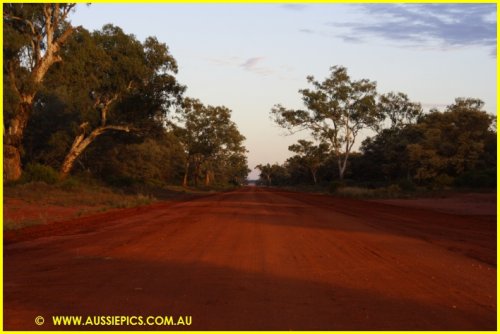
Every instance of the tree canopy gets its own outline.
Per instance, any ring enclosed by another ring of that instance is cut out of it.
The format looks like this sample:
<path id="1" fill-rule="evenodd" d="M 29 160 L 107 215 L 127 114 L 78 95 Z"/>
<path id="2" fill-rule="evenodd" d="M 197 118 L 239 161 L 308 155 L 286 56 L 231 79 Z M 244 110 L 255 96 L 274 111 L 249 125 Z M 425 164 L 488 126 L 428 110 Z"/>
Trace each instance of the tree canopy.
<path id="1" fill-rule="evenodd" d="M 348 76 L 346 67 L 335 66 L 330 69 L 330 75 L 321 82 L 310 76 L 306 79 L 314 88 L 300 90 L 306 110 L 290 110 L 278 104 L 270 111 L 276 123 L 293 133 L 294 131 L 307 130 L 318 140 L 327 141 L 338 158 L 339 178 L 343 179 L 347 165 L 348 159 L 359 132 L 366 128 L 377 128 L 382 118 L 381 114 L 376 106 L 376 83 L 367 79 L 353 80 Z"/>
<path id="2" fill-rule="evenodd" d="M 73 173 L 91 173 L 96 177 L 116 185 L 140 182 L 181 183 L 187 163 L 189 174 L 196 185 L 203 172 L 206 184 L 243 184 L 248 173 L 244 138 L 231 118 L 231 110 L 223 106 L 204 106 L 200 101 L 183 97 L 186 87 L 177 81 L 177 62 L 166 45 L 153 36 L 141 41 L 114 25 L 108 24 L 92 32 L 80 27 L 73 28 L 67 19 L 75 4 L 5 4 L 4 9 L 4 102 L 6 128 L 4 144 L 7 166 L 4 180 L 17 180 L 21 174 L 21 164 L 43 164 L 59 170 L 60 178 L 64 179 Z"/>
<path id="3" fill-rule="evenodd" d="M 21 158 L 25 128 L 31 116 L 34 99 L 44 79 L 47 72 L 54 64 L 62 61 L 61 49 L 76 29 L 69 24 L 68 16 L 76 4 L 20 4 L 4 4 L 3 13 L 4 45 L 3 43 L 4 61 L 3 75 L 4 79 L 4 180 L 11 181 L 19 179 L 22 173 Z"/>

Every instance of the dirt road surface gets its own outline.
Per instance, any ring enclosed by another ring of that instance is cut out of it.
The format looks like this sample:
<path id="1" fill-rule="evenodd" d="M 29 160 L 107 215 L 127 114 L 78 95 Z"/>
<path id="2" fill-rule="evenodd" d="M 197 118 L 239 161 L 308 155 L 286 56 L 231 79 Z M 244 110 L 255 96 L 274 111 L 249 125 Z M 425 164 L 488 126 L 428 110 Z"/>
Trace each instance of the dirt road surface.
<path id="1" fill-rule="evenodd" d="M 13 330 L 357 330 L 496 330 L 496 216 L 462 216 L 362 201 L 249 187 L 240 190 L 178 203 L 159 203 L 142 209 L 128 209 L 66 222 L 10 232 L 4 234 L 4 330 Z M 191 326 L 144 326 L 124 327 L 54 326 L 52 315 L 92 316 L 192 316 Z M 40 326 L 34 323 L 37 316 L 43 316 L 46 322 Z"/>

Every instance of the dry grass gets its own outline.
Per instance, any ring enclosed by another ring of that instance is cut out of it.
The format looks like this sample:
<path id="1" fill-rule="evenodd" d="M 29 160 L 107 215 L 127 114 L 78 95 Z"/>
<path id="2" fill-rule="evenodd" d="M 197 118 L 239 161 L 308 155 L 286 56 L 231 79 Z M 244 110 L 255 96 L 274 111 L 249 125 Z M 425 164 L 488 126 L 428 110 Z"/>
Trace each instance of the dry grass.
<path id="1" fill-rule="evenodd" d="M 27 184 L 10 185 L 4 186 L 4 217 L 3 226 L 4 230 L 10 230 L 57 221 L 65 220 L 106 211 L 117 208 L 125 208 L 151 204 L 157 199 L 149 195 L 137 194 L 125 194 L 117 192 L 105 187 L 93 185 L 79 185 L 75 187 L 68 187 L 63 184 L 55 185 L 49 185 L 42 182 L 32 182 Z"/>
<path id="2" fill-rule="evenodd" d="M 335 195 L 342 196 L 342 197 L 363 198 L 369 198 L 376 197 L 378 192 L 378 190 L 359 187 L 340 187 L 335 191 Z"/>
<path id="3" fill-rule="evenodd" d="M 120 207 L 130 207 L 140 205 L 148 204 L 156 200 L 154 197 L 142 195 L 143 194 L 134 195 L 122 194 L 105 187 L 99 186 L 81 186 L 73 189 L 69 189 L 56 185 L 49 185 L 42 182 L 35 182 L 12 186 L 5 186 L 3 195 L 7 198 L 17 198 L 32 204 L 47 205 L 53 205 L 66 207 L 79 206 L 106 206 L 111 208 Z"/>

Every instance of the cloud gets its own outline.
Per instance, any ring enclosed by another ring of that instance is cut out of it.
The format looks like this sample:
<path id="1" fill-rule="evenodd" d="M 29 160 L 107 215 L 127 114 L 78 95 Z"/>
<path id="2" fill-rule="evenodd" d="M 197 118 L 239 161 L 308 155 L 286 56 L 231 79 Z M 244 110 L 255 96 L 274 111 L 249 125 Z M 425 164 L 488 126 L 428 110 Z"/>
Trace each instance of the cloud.
<path id="1" fill-rule="evenodd" d="M 261 75 L 266 76 L 271 75 L 276 73 L 273 69 L 259 65 L 265 58 L 261 56 L 257 56 L 259 57 L 252 57 L 247 59 L 240 64 L 240 67 L 248 71 Z"/>
<path id="2" fill-rule="evenodd" d="M 280 6 L 280 7 L 287 10 L 296 11 L 302 11 L 306 9 L 307 9 L 308 6 L 304 4 L 284 4 Z"/>
<path id="3" fill-rule="evenodd" d="M 251 57 L 253 58 L 249 58 L 240 65 L 242 67 L 246 69 L 247 70 L 252 70 L 256 68 L 257 64 L 263 60 L 265 58 L 263 57 Z"/>
<path id="4" fill-rule="evenodd" d="M 314 34 L 315 32 L 314 30 L 305 28 L 301 28 L 303 29 L 299 29 L 299 32 L 307 34 Z"/>
<path id="5" fill-rule="evenodd" d="M 357 41 L 378 38 L 405 45 L 425 47 L 433 46 L 446 49 L 450 48 L 470 46 L 484 46 L 494 50 L 489 53 L 496 57 L 496 19 L 492 13 L 496 14 L 496 4 L 491 4 L 372 4 L 361 6 L 362 11 L 367 15 L 366 19 L 358 22 L 332 22 L 327 24 L 332 27 L 346 30 L 347 31 L 336 36 L 347 40 L 353 39 Z M 361 5 L 352 5 L 351 8 L 359 9 Z"/>
<path id="6" fill-rule="evenodd" d="M 256 57 L 244 58 L 239 57 L 217 58 L 205 58 L 205 60 L 217 65 L 243 69 L 243 70 L 264 76 L 275 75 L 282 79 L 282 75 L 276 70 L 262 65 L 266 58 L 262 56 L 254 56 Z"/>

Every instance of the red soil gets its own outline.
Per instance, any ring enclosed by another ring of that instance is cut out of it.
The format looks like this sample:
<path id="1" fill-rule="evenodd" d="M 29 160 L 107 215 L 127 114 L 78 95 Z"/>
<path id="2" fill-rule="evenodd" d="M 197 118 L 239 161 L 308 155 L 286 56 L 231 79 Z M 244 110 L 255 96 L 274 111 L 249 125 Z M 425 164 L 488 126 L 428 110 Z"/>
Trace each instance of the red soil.
<path id="1" fill-rule="evenodd" d="M 496 215 L 460 215 L 326 196 L 250 188 L 179 203 L 158 203 L 148 207 L 121 210 L 66 222 L 32 227 L 4 233 L 4 330 L 87 330 L 91 329 L 126 330 L 172 329 L 184 330 L 496 330 Z M 192 325 L 184 327 L 108 326 L 97 328 L 53 326 L 51 315 L 174 315 L 192 315 Z M 40 315 L 46 318 L 44 326 L 37 326 L 33 320 Z"/>

